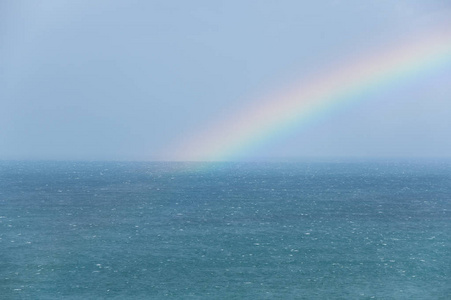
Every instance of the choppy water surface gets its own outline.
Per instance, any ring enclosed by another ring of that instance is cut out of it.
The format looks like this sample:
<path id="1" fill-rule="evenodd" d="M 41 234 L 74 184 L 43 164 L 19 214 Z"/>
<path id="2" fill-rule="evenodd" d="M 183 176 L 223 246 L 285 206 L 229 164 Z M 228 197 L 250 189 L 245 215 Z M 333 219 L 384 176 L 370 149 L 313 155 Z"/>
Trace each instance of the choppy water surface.
<path id="1" fill-rule="evenodd" d="M 372 299 L 446 299 L 451 293 L 451 165 L 446 163 L 224 163 L 200 167 L 196 164 L 171 163 L 5 162 L 0 162 L 0 299 L 114 298 L 123 299 L 173 298 L 186 299 L 310 299 L 315 298 Z"/>

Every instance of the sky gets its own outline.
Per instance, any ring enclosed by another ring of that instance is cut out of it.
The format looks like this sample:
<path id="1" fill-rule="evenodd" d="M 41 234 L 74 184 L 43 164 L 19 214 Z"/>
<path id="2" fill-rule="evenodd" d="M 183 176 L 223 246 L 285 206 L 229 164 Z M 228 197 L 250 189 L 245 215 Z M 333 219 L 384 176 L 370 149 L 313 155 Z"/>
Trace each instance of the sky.
<path id="1" fill-rule="evenodd" d="M 210 134 L 220 140 L 222 131 L 214 132 L 217 123 L 233 123 L 233 116 L 238 112 L 246 114 L 246 106 L 258 107 L 263 99 L 271 98 L 275 106 L 282 92 L 303 80 L 333 71 L 336 66 L 399 43 L 406 39 L 412 40 L 451 28 L 451 0 L 420 0 L 276 1 L 199 1 L 84 1 L 36 1 L 0 1 L 0 160 L 135 160 L 142 161 L 203 160 L 209 157 L 183 155 L 187 142 L 201 140 L 205 129 L 213 128 Z M 279 131 L 243 150 L 237 145 L 235 152 L 216 160 L 277 160 L 309 158 L 352 157 L 364 158 L 379 157 L 451 157 L 451 64 L 444 63 L 371 93 L 363 93 L 353 105 L 344 105 L 301 124 Z"/>

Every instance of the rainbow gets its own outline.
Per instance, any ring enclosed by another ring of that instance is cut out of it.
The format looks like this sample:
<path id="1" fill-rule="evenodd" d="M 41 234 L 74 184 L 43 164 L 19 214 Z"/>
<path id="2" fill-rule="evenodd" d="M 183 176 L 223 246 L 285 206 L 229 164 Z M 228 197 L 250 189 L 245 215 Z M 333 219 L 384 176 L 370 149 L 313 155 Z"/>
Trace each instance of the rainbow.
<path id="1" fill-rule="evenodd" d="M 189 161 L 220 161 L 231 160 L 257 147 L 262 143 L 275 138 L 284 132 L 296 129 L 326 113 L 331 112 L 341 107 L 364 100 L 366 95 L 397 84 L 402 81 L 410 80 L 428 72 L 439 68 L 451 62 L 451 35 L 448 31 L 433 34 L 429 34 L 422 38 L 417 37 L 415 41 L 397 43 L 392 47 L 380 49 L 372 54 L 346 61 L 332 71 L 328 70 L 312 78 L 298 82 L 282 92 L 260 99 L 240 108 L 238 112 L 211 124 L 206 125 L 206 130 L 197 134 L 193 137 L 188 137 L 177 146 L 178 151 L 174 155 L 178 160 Z"/>

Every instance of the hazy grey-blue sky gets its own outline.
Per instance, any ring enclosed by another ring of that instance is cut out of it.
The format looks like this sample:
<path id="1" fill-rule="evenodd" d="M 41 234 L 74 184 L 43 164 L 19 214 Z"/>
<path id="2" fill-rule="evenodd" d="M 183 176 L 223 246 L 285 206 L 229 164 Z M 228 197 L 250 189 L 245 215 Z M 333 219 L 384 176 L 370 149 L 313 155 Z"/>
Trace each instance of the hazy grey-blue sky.
<path id="1" fill-rule="evenodd" d="M 181 136 L 195 133 L 229 110 L 241 106 L 242 102 L 270 91 L 283 84 L 349 57 L 400 39 L 451 24 L 451 2 L 434 0 L 416 1 L 206 1 L 56 1 L 0 1 L 0 159 L 98 159 L 133 160 L 172 159 L 161 153 L 169 145 L 174 145 Z M 431 74 L 371 96 L 368 100 L 281 137 L 278 141 L 255 150 L 254 157 L 363 156 L 451 156 L 451 66 L 445 66 Z"/>

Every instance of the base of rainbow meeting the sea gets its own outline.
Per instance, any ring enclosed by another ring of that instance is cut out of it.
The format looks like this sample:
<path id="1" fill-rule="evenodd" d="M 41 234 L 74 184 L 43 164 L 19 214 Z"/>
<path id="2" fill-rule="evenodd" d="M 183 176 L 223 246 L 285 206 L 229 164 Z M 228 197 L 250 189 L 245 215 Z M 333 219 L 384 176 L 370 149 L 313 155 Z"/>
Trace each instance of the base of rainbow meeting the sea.
<path id="1" fill-rule="evenodd" d="M 314 121 L 349 106 L 364 101 L 374 94 L 402 84 L 415 84 L 415 82 L 451 66 L 451 30 L 441 28 L 431 32 L 426 32 L 420 35 L 411 36 L 366 52 L 356 57 L 350 57 L 340 60 L 331 68 L 326 68 L 312 76 L 297 81 L 282 88 L 278 92 L 250 101 L 245 101 L 241 107 L 236 107 L 233 114 L 222 116 L 212 116 L 208 124 L 202 124 L 203 131 L 188 133 L 174 143 L 160 155 L 176 161 L 228 161 L 249 156 L 263 146 L 270 144 L 280 136 L 288 132 L 301 130 Z"/>

